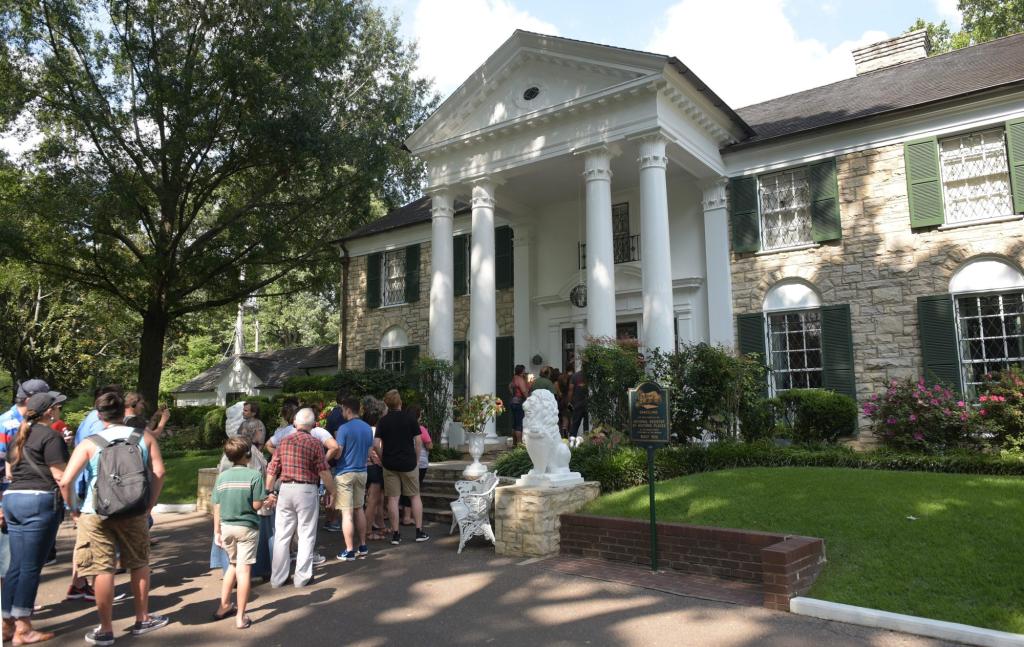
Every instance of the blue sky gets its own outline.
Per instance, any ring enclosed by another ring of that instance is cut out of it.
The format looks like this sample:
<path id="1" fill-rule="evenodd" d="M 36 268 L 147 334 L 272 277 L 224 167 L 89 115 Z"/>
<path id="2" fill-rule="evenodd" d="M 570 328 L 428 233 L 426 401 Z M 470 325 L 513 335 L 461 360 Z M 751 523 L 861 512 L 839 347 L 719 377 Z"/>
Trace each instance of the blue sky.
<path id="1" fill-rule="evenodd" d="M 957 23 L 956 0 L 634 0 L 630 2 L 599 0 L 377 0 L 400 16 L 404 35 L 420 44 L 422 73 L 435 79 L 438 91 L 447 96 L 517 27 L 548 33 L 678 56 L 731 105 L 738 107 L 844 78 L 853 75 L 850 49 L 901 33 L 918 17 L 936 21 L 946 19 Z"/>

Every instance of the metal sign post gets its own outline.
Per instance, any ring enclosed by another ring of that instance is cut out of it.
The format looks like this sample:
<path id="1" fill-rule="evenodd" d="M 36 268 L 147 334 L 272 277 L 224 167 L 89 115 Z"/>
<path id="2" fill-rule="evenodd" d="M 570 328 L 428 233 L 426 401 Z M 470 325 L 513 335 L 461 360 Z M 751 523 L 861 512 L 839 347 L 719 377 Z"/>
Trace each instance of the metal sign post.
<path id="1" fill-rule="evenodd" d="M 657 571 L 657 535 L 655 479 L 654 472 L 656 448 L 668 444 L 671 424 L 670 390 L 652 382 L 644 382 L 629 390 L 630 436 L 634 443 L 646 447 L 648 468 L 651 560 L 651 571 Z"/>

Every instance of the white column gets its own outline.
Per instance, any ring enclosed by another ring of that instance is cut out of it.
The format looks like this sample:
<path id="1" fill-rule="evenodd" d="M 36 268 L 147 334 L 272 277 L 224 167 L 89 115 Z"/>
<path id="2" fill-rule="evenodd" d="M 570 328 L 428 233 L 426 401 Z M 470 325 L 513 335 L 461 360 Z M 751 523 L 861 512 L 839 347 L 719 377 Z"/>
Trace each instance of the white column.
<path id="1" fill-rule="evenodd" d="M 666 139 L 659 134 L 639 140 L 639 181 L 640 185 L 642 294 L 644 342 L 648 352 L 657 349 L 670 353 L 674 348 L 672 272 L 666 178 Z"/>
<path id="2" fill-rule="evenodd" d="M 441 190 L 431 194 L 432 200 L 431 282 L 429 312 L 429 345 L 431 354 L 436 358 L 452 361 L 454 357 L 453 335 L 454 317 L 453 254 L 453 197 L 449 190 Z"/>
<path id="3" fill-rule="evenodd" d="M 585 157 L 585 170 L 583 174 L 586 182 L 586 262 L 587 284 L 587 334 L 593 337 L 616 338 L 616 317 L 613 232 L 611 213 L 611 190 L 610 183 L 612 175 L 610 164 L 612 153 L 606 146 L 586 152 Z M 577 345 L 584 340 L 577 338 Z"/>
<path id="4" fill-rule="evenodd" d="M 530 252 L 532 229 L 528 224 L 522 223 L 513 226 L 514 301 L 513 310 L 514 349 L 515 363 L 530 367 L 533 353 L 531 295 L 531 279 L 532 261 Z M 546 358 L 546 363 L 552 363 Z"/>
<path id="5" fill-rule="evenodd" d="M 726 207 L 726 178 L 719 178 L 704 188 L 703 199 L 705 238 L 706 280 L 708 307 L 709 341 L 712 345 L 721 345 L 732 349 L 735 344 L 735 336 L 732 305 L 731 276 L 728 228 L 728 219 Z"/>
<path id="6" fill-rule="evenodd" d="M 494 393 L 496 373 L 496 338 L 497 334 L 496 315 L 494 213 L 495 182 L 489 178 L 482 178 L 474 183 L 472 190 L 472 211 L 470 279 L 470 349 L 469 394 L 475 395 Z M 493 422 L 487 425 L 486 433 L 487 437 L 497 437 Z"/>

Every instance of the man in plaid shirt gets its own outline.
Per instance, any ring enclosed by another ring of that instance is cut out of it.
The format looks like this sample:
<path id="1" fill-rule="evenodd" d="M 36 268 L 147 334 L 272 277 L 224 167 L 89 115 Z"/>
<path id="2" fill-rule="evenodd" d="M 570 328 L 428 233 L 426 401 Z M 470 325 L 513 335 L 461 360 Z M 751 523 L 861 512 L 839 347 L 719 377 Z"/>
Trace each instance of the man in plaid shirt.
<path id="1" fill-rule="evenodd" d="M 294 420 L 295 432 L 284 438 L 267 468 L 267 489 L 271 494 L 268 503 L 276 506 L 275 536 L 273 549 L 271 583 L 274 588 L 282 587 L 288 578 L 290 568 L 289 547 L 293 535 L 298 534 L 298 550 L 294 581 L 295 587 L 303 587 L 313 581 L 313 557 L 315 545 L 318 511 L 318 488 L 321 480 L 328 489 L 326 505 L 330 505 L 335 493 L 335 483 L 326 460 L 323 445 L 309 434 L 317 422 L 313 409 L 305 408 L 297 413 Z"/>

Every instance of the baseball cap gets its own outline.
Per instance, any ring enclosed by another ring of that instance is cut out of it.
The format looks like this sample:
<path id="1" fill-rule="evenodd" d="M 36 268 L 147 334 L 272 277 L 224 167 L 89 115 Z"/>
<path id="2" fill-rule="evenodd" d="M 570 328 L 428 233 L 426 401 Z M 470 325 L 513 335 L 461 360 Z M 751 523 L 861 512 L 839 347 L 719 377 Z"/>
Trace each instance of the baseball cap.
<path id="1" fill-rule="evenodd" d="M 19 385 L 17 393 L 17 399 L 22 400 L 27 399 L 34 395 L 49 392 L 50 388 L 46 382 L 40 379 L 29 379 Z"/>
<path id="2" fill-rule="evenodd" d="M 29 410 L 39 412 L 45 411 L 55 405 L 63 402 L 68 398 L 56 391 L 49 391 L 42 393 L 38 393 L 29 397 L 26 405 Z"/>

